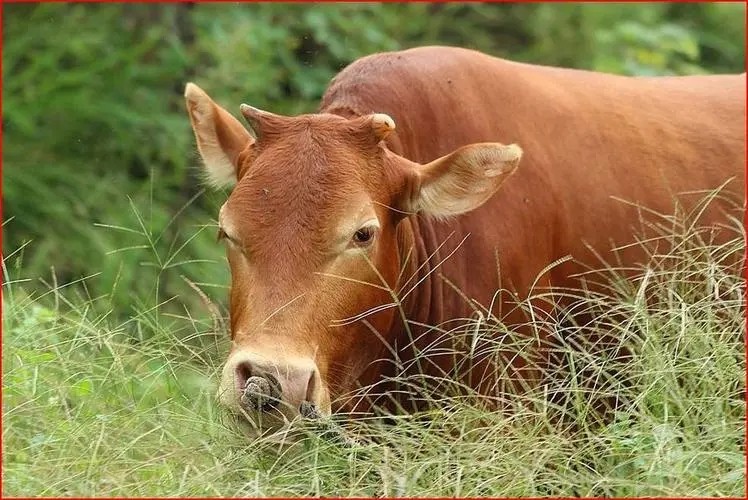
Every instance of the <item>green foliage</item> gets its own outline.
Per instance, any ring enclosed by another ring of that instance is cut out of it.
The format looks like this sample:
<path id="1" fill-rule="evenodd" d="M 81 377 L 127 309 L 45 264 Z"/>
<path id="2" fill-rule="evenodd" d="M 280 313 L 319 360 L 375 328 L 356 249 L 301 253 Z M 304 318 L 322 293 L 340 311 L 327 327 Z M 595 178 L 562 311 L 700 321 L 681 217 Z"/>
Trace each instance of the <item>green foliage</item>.
<path id="1" fill-rule="evenodd" d="M 176 10 L 117 4 L 104 8 L 82 4 L 60 5 L 17 5 L 6 11 L 3 90 L 5 146 L 3 150 L 4 214 L 9 221 L 4 227 L 5 252 L 32 240 L 24 256 L 27 268 L 34 271 L 34 276 L 47 275 L 50 266 L 60 283 L 101 272 L 100 278 L 91 281 L 93 295 L 111 292 L 118 282 L 127 293 L 115 302 L 126 314 L 133 291 L 136 296 L 151 293 L 156 275 L 136 271 L 140 264 L 151 257 L 146 250 L 110 255 L 111 251 L 141 244 L 130 234 L 96 226 L 102 224 L 125 226 L 135 230 L 164 233 L 157 250 L 165 252 L 179 240 L 178 228 L 166 224 L 199 188 L 186 160 L 194 147 L 182 111 L 183 105 L 177 92 L 187 66 L 176 31 L 169 25 L 175 21 Z M 190 253 L 218 256 L 202 238 L 191 244 Z M 147 228 L 141 227 L 129 206 L 128 197 L 136 207 L 145 207 Z M 179 224 L 209 223 L 207 213 L 192 221 L 189 213 Z M 198 278 L 189 268 L 181 272 Z"/>

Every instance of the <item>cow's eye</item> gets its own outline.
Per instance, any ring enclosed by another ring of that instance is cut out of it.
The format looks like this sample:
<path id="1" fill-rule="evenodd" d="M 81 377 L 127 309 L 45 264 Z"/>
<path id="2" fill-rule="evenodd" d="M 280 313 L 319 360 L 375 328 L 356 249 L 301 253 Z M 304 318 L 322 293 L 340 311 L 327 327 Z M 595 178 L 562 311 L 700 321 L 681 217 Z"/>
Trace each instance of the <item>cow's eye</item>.
<path id="1" fill-rule="evenodd" d="M 376 226 L 364 226 L 355 232 L 353 236 L 352 240 L 355 246 L 361 247 L 365 247 L 369 245 L 373 242 L 375 234 L 377 229 Z"/>
<path id="2" fill-rule="evenodd" d="M 237 241 L 227 234 L 223 229 L 219 227 L 217 237 L 217 241 L 225 241 L 229 243 L 230 245 L 239 247 L 240 246 Z"/>

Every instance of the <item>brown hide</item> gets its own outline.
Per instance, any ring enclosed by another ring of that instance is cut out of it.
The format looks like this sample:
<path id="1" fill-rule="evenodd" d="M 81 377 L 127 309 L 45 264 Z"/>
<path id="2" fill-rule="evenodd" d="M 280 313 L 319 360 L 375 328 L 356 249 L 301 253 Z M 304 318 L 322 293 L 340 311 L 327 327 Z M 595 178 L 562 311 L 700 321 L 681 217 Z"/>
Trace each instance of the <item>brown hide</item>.
<path id="1" fill-rule="evenodd" d="M 461 247 L 428 278 L 429 265 L 417 274 L 425 278 L 419 289 L 405 301 L 409 319 L 432 326 L 454 318 L 470 317 L 474 310 L 465 296 L 487 307 L 500 286 L 517 292 L 520 298 L 526 297 L 543 268 L 560 257 L 571 256 L 577 261 L 562 264 L 543 276 L 535 286 L 578 287 L 579 283 L 568 276 L 583 269 L 578 262 L 597 268 L 603 265 L 590 249 L 612 264 L 611 247 L 631 242 L 639 224 L 639 212 L 616 197 L 670 215 L 676 193 L 713 189 L 732 178 L 723 193 L 743 205 L 745 176 L 745 75 L 638 78 L 517 63 L 458 48 L 428 47 L 370 56 L 354 62 L 335 78 L 323 98 L 319 111 L 348 117 L 376 112 L 390 114 L 398 128 L 386 141 L 391 150 L 422 164 L 470 143 L 496 141 L 519 144 L 525 152 L 520 167 L 489 202 L 468 214 L 442 221 L 416 216 L 403 222 L 404 241 L 416 243 L 418 265 L 434 252 L 437 263 L 467 236 Z M 716 202 L 700 221 L 705 224 L 724 222 L 723 206 Z M 616 259 L 626 266 L 644 259 L 636 248 L 622 252 Z M 381 376 L 382 365 L 365 373 L 362 383 L 372 383 Z M 507 321 L 526 322 L 524 315 L 513 315 Z M 402 330 L 391 336 L 407 344 Z M 497 303 L 492 311 L 498 315 L 503 304 Z M 425 344 L 435 339 L 428 335 Z"/>

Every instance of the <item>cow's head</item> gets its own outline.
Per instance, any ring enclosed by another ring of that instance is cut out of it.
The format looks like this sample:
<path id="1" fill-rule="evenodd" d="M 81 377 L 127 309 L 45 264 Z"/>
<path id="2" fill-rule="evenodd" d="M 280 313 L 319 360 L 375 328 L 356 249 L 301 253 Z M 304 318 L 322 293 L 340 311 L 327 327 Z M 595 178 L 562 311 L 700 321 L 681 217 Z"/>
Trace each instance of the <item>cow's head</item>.
<path id="1" fill-rule="evenodd" d="M 383 140 L 396 126 L 388 115 L 376 114 L 349 119 L 327 113 L 290 117 L 279 116 L 241 105 L 248 129 L 194 84 L 188 84 L 185 94 L 189 115 L 210 182 L 235 186 L 218 214 L 219 234 L 225 245 L 231 270 L 230 315 L 232 346 L 222 377 L 219 399 L 232 410 L 269 420 L 298 416 L 300 406 L 311 404 L 323 413 L 351 407 L 345 396 L 362 381 L 374 361 L 387 356 L 394 324 L 401 322 L 392 303 L 408 248 L 401 221 L 417 212 L 442 218 L 472 210 L 492 196 L 505 178 L 515 170 L 522 152 L 518 146 L 487 143 L 470 145 L 422 166 L 389 151 Z"/>

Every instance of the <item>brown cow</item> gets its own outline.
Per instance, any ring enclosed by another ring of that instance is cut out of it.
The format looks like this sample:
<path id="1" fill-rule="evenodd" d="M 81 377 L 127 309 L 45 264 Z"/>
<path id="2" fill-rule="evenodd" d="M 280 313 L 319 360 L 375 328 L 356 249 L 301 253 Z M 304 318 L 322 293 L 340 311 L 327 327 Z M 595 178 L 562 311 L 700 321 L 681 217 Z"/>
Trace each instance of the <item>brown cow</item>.
<path id="1" fill-rule="evenodd" d="M 488 307 L 501 286 L 525 298 L 533 287 L 570 287 L 578 283 L 568 276 L 580 270 L 579 263 L 600 264 L 594 253 L 609 257 L 612 245 L 630 243 L 639 212 L 618 198 L 671 214 L 675 193 L 716 188 L 732 177 L 723 193 L 742 204 L 745 160 L 745 75 L 639 78 L 517 63 L 458 48 L 428 47 L 364 57 L 343 70 L 330 84 L 318 113 L 287 118 L 241 105 L 250 131 L 194 84 L 187 84 L 185 96 L 197 143 L 211 180 L 217 184 L 236 184 L 219 214 L 220 236 L 225 240 L 232 277 L 230 304 L 232 349 L 223 371 L 220 399 L 229 408 L 272 422 L 296 416 L 304 402 L 324 412 L 368 410 L 372 401 L 347 397 L 355 388 L 379 383 L 380 394 L 394 389 L 385 379 L 412 360 L 415 351 L 439 342 L 440 332 L 422 327 L 472 315 L 478 303 Z M 446 355 L 417 368 L 439 376 L 455 359 Z M 724 216 L 718 201 L 702 222 L 714 223 Z M 538 276 L 548 264 L 569 254 L 575 259 Z M 526 317 L 514 312 L 503 319 L 521 330 Z M 621 256 L 624 266 L 642 258 L 634 249 Z M 387 395 L 403 404 L 413 396 L 406 391 Z"/>

